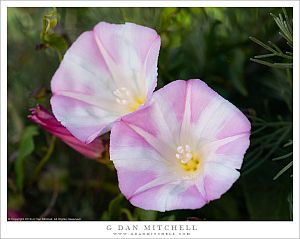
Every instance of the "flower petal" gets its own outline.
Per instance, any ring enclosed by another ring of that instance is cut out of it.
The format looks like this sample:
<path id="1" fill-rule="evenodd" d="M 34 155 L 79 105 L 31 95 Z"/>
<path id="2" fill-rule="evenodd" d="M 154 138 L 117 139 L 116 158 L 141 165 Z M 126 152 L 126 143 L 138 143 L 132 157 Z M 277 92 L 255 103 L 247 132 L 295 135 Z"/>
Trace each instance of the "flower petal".
<path id="1" fill-rule="evenodd" d="M 226 138 L 221 140 L 215 141 L 205 146 L 210 152 L 208 153 L 209 155 L 207 161 L 210 161 L 223 164 L 230 168 L 235 169 L 240 169 L 242 164 L 244 155 L 246 151 L 250 144 L 249 135 L 249 133 L 244 133 L 246 134 L 242 134 Z"/>
<path id="2" fill-rule="evenodd" d="M 122 116 L 128 114 L 133 109 L 127 106 L 119 103 L 114 92 L 119 89 L 124 88 L 128 91 L 132 101 L 136 100 L 139 104 L 143 104 L 143 99 L 149 99 L 156 85 L 157 77 L 157 64 L 160 45 L 160 39 L 156 32 L 149 28 L 128 23 L 117 25 L 102 22 L 95 26 L 94 30 L 82 33 L 67 51 L 62 62 L 53 77 L 51 83 L 51 87 L 53 94 L 51 101 L 52 109 L 55 116 L 72 134 L 80 140 L 87 143 L 106 131 L 110 130 L 112 123 Z M 135 103 L 133 108 L 138 108 Z"/>
<path id="3" fill-rule="evenodd" d="M 127 122 L 122 120 L 115 123 L 111 132 L 110 157 L 114 164 L 118 172 L 118 176 L 120 189 L 125 196 L 129 199 L 138 193 L 144 192 L 151 188 L 174 180 L 173 173 L 173 165 L 169 162 L 160 154 L 160 150 L 156 144 L 153 135 L 142 130 L 136 126 L 132 126 Z M 158 181 L 158 178 L 162 178 L 164 181 Z M 168 179 L 165 175 L 169 175 Z M 146 189 L 145 185 L 149 185 Z M 139 110 L 135 113 L 141 112 Z"/>
<path id="4" fill-rule="evenodd" d="M 245 152 L 249 145 L 250 123 L 238 109 L 220 96 L 200 80 L 179 81 L 171 83 L 154 93 L 153 97 L 149 105 L 133 113 L 123 117 L 120 121 L 113 126 L 111 136 L 111 159 L 114 163 L 118 172 L 118 177 L 121 190 L 133 205 L 146 209 L 163 211 L 177 209 L 198 208 L 212 200 L 218 198 L 229 189 L 239 176 L 239 172 L 235 170 L 240 168 Z M 188 154 L 192 154 L 191 163 L 184 165 L 180 159 Z M 146 175 L 140 182 L 140 172 Z M 183 146 L 187 152 L 180 150 Z"/>
<path id="5" fill-rule="evenodd" d="M 76 138 L 64 127 L 58 122 L 52 114 L 48 112 L 45 108 L 41 106 L 37 106 L 37 107 L 31 110 L 31 115 L 29 115 L 29 118 L 36 123 L 42 126 L 46 130 L 62 140 L 72 148 L 88 158 L 99 158 L 104 150 L 104 147 L 101 139 L 99 137 L 88 144 L 84 144 Z"/>
<path id="6" fill-rule="evenodd" d="M 229 190 L 229 189 L 238 178 L 239 178 L 240 174 L 237 170 L 227 167 L 220 163 L 219 163 L 210 162 L 205 165 L 204 187 L 205 187 L 206 194 L 206 198 L 208 201 L 213 200 L 220 198 L 222 194 Z"/>
<path id="7" fill-rule="evenodd" d="M 131 23 L 125 23 L 124 25 L 110 24 L 103 22 L 101 22 L 94 27 L 95 38 L 99 48 L 106 61 L 108 66 L 112 72 L 116 74 L 116 79 L 120 77 L 119 73 L 121 73 L 121 79 L 125 81 L 120 83 L 120 84 L 130 85 L 138 91 L 142 91 L 146 89 L 152 92 L 156 86 L 158 54 L 160 46 L 160 36 L 152 29 Z M 138 80 L 139 78 L 146 79 L 145 81 Z"/>
<path id="8" fill-rule="evenodd" d="M 192 117 L 191 117 L 193 125 L 193 131 L 195 135 L 200 135 L 204 138 L 213 139 L 221 139 L 232 136 L 251 132 L 250 131 L 250 122 L 241 111 L 228 101 L 223 98 L 210 88 L 203 82 L 199 80 L 190 80 L 189 83 L 191 86 L 192 91 L 191 96 Z"/>
<path id="9" fill-rule="evenodd" d="M 133 196 L 130 200 L 133 205 L 143 208 L 147 210 L 156 210 L 164 212 L 165 211 L 180 209 L 195 209 L 200 208 L 206 203 L 202 196 L 199 192 L 195 186 L 191 186 L 187 184 L 180 182 L 175 183 L 171 183 L 158 186 L 150 189 L 139 194 Z"/>
<path id="10" fill-rule="evenodd" d="M 51 101 L 53 112 L 56 118 L 60 120 L 63 125 L 78 139 L 85 143 L 89 143 L 93 141 L 97 136 L 103 134 L 109 130 L 109 125 L 116 120 L 118 116 L 102 109 L 91 105 L 82 101 L 64 96 L 58 95 L 54 95 L 51 99 Z"/>

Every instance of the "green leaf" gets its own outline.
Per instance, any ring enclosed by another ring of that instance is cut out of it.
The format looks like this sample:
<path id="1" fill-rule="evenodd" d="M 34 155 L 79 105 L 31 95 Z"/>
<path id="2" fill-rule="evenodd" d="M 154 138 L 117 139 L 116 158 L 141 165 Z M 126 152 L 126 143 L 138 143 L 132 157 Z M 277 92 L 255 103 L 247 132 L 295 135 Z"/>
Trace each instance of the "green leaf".
<path id="1" fill-rule="evenodd" d="M 273 161 L 280 160 L 290 157 L 293 153 L 294 152 L 290 152 L 290 153 L 283 155 L 279 157 L 274 158 L 272 159 Z M 283 148 L 285 146 L 284 144 Z"/>
<path id="2" fill-rule="evenodd" d="M 24 131 L 20 141 L 18 153 L 18 156 L 15 163 L 16 183 L 17 186 L 19 190 L 22 190 L 24 182 L 24 162 L 27 156 L 31 154 L 33 152 L 34 148 L 34 144 L 33 137 L 38 134 L 38 132 L 37 127 L 33 126 L 28 126 Z"/>
<path id="3" fill-rule="evenodd" d="M 121 206 L 121 202 L 123 201 L 124 197 L 122 194 L 120 194 L 112 200 L 109 205 L 108 210 L 108 214 L 106 215 L 109 219 L 110 220 L 120 220 L 121 211 L 122 207 Z"/>
<path id="4" fill-rule="evenodd" d="M 62 37 L 55 34 L 48 34 L 44 36 L 44 42 L 50 45 L 50 46 L 55 48 L 61 52 L 62 52 L 67 48 L 67 44 L 65 40 Z"/>
<path id="5" fill-rule="evenodd" d="M 122 212 L 125 216 L 126 214 L 126 216 L 129 221 L 133 221 L 137 220 L 137 218 L 131 214 L 130 210 L 126 208 L 122 208 L 121 210 L 121 214 Z"/>
<path id="6" fill-rule="evenodd" d="M 257 56 L 253 57 L 255 58 L 250 58 L 251 61 L 271 67 L 288 69 L 293 68 L 293 63 L 291 62 L 284 62 L 274 63 L 261 60 L 257 60 L 260 58 L 273 57 L 273 56 L 280 57 L 284 59 L 287 59 L 292 61 L 293 58 L 291 54 L 286 54 L 275 44 L 271 41 L 268 41 L 268 42 L 270 46 L 267 45 L 261 41 L 254 37 L 249 36 L 251 37 L 248 38 L 272 53 L 270 54 L 265 54 Z M 286 20 L 285 21 L 280 13 L 278 17 L 271 13 L 270 14 L 273 18 L 281 32 L 279 32 L 279 35 L 283 37 L 283 38 L 287 40 L 287 44 L 291 47 L 293 47 L 292 27 L 291 27 L 289 19 L 286 11 L 283 7 L 283 12 Z"/>
<path id="7" fill-rule="evenodd" d="M 278 68 L 289 69 L 293 68 L 293 63 L 273 63 L 265 61 L 252 58 L 250 58 L 251 61 L 261 64 L 271 67 Z"/>
<path id="8" fill-rule="evenodd" d="M 250 36 L 249 39 L 257 44 L 261 46 L 267 50 L 271 51 L 269 52 L 277 53 L 275 50 L 261 41 L 254 37 Z"/>
<path id="9" fill-rule="evenodd" d="M 170 216 L 165 216 L 159 219 L 161 221 L 174 221 L 176 219 L 175 215 L 168 215 Z"/>
<path id="10" fill-rule="evenodd" d="M 284 168 L 279 171 L 273 179 L 274 180 L 276 180 L 277 179 L 289 169 L 292 167 L 293 163 L 293 161 L 292 161 L 288 163 Z"/>
<path id="11" fill-rule="evenodd" d="M 137 219 L 148 221 L 152 221 L 156 220 L 158 213 L 157 211 L 148 210 L 144 210 L 140 208 L 136 208 L 135 211 L 135 215 L 139 218 Z"/>

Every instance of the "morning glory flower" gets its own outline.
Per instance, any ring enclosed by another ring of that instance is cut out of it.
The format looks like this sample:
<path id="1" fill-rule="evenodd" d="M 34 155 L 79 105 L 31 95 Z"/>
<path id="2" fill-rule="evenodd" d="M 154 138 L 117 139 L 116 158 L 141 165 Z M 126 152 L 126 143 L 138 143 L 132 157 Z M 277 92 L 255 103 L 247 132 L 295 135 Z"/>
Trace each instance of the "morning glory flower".
<path id="1" fill-rule="evenodd" d="M 185 81 L 179 80 L 171 83 L 154 93 L 153 97 L 149 105 L 138 111 L 124 117 L 114 125 L 111 132 L 110 151 L 111 158 L 117 170 L 120 190 L 133 205 L 148 210 L 165 211 L 179 209 L 195 209 L 200 208 L 211 200 L 217 199 L 228 190 L 239 177 L 239 173 L 245 152 L 249 145 L 250 123 L 243 113 L 232 104 L 220 96 L 203 82 L 199 80 L 193 80 Z"/>
<path id="2" fill-rule="evenodd" d="M 65 54 L 63 59 L 51 82 L 51 87 L 53 95 L 51 99 L 52 110 L 56 118 L 76 137 L 83 142 L 88 143 L 95 139 L 98 136 L 110 130 L 112 124 L 122 116 L 135 111 L 148 102 L 156 86 L 157 80 L 157 64 L 160 45 L 160 36 L 152 29 L 131 23 L 119 24 L 112 24 L 101 22 L 95 26 L 93 30 L 82 33 Z"/>
<path id="3" fill-rule="evenodd" d="M 39 105 L 35 108 L 31 109 L 31 113 L 28 117 L 34 122 L 38 124 L 50 133 L 59 138 L 68 145 L 75 150 L 85 156 L 92 159 L 99 159 L 101 156 L 104 150 L 103 142 L 99 137 L 94 140 L 89 144 L 85 144 L 80 141 L 76 138 L 63 126 L 61 124 L 49 111 L 41 106 Z"/>

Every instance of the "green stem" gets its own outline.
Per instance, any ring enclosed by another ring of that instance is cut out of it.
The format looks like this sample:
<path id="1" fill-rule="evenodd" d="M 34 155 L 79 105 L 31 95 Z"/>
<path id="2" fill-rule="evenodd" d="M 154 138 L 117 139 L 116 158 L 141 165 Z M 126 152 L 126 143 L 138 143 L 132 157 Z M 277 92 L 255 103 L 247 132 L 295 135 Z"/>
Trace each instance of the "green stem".
<path id="1" fill-rule="evenodd" d="M 46 153 L 39 163 L 35 169 L 31 182 L 34 182 L 36 180 L 44 166 L 47 163 L 51 156 L 54 150 L 55 146 L 56 138 L 55 136 L 51 136 L 51 139 L 50 144 Z"/>
<path id="2" fill-rule="evenodd" d="M 133 221 L 134 219 L 131 213 L 128 209 L 124 208 L 122 208 L 121 211 L 121 213 L 124 213 L 127 217 L 129 221 Z"/>

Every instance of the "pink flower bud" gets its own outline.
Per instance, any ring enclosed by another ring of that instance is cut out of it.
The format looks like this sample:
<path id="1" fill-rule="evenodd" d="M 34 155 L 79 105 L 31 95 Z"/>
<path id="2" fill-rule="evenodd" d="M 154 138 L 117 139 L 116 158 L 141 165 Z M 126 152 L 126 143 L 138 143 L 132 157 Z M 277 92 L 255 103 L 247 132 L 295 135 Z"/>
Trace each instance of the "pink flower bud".
<path id="1" fill-rule="evenodd" d="M 32 121 L 40 125 L 47 131 L 59 138 L 72 148 L 80 153 L 85 156 L 92 159 L 99 158 L 104 150 L 104 147 L 101 139 L 97 138 L 89 144 L 85 144 L 80 141 L 73 136 L 54 116 L 43 107 L 38 105 L 36 108 L 31 109 L 31 115 L 28 116 Z"/>

